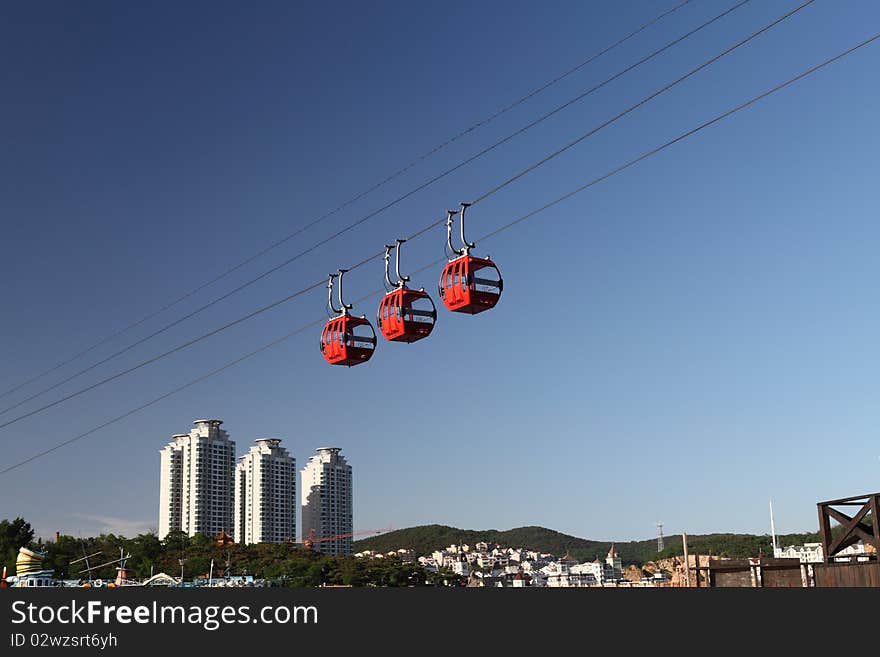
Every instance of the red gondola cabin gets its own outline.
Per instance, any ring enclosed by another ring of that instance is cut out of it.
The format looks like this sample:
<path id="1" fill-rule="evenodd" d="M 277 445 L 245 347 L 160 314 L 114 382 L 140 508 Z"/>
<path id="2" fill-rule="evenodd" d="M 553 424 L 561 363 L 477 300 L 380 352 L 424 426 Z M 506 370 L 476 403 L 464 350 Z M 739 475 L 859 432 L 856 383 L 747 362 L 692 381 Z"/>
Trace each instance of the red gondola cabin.
<path id="1" fill-rule="evenodd" d="M 380 331 L 387 340 L 391 341 L 411 343 L 428 336 L 431 332 L 435 323 L 437 314 L 436 309 L 429 295 L 423 290 L 416 290 L 400 287 L 384 295 L 380 304 L 377 315 L 377 321 Z"/>
<path id="2" fill-rule="evenodd" d="M 332 365 L 341 365 L 350 367 L 368 361 L 374 352 L 376 344 L 376 337 L 370 322 L 365 318 L 348 315 L 341 315 L 328 321 L 321 335 L 320 347 L 325 360 Z"/>
<path id="3" fill-rule="evenodd" d="M 503 281 L 496 265 L 489 258 L 479 258 L 468 255 L 463 255 L 448 262 L 443 270 L 439 284 L 439 294 L 444 304 L 450 311 L 472 314 L 476 314 L 492 308 L 498 303 L 503 287 Z"/>

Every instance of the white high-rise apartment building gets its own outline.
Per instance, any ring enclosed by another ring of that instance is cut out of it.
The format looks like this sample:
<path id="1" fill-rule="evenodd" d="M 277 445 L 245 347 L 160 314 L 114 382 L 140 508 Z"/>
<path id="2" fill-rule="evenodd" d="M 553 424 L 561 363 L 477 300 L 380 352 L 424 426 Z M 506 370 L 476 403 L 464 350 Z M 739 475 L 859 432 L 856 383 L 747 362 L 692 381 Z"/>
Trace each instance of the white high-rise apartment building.
<path id="1" fill-rule="evenodd" d="M 249 452 L 240 458 L 235 470 L 234 527 L 234 537 L 237 542 L 247 544 L 267 542 L 276 543 L 295 539 L 296 529 L 296 462 L 280 444 L 281 440 L 276 438 L 262 438 L 256 440 Z"/>
<path id="2" fill-rule="evenodd" d="M 302 487 L 302 536 L 304 540 L 309 538 L 310 530 L 314 529 L 314 538 L 320 538 L 353 533 L 352 469 L 340 452 L 342 448 L 332 447 L 317 448 L 317 454 L 312 456 L 301 473 Z M 313 549 L 332 555 L 352 554 L 352 538 L 350 537 L 316 542 Z"/>
<path id="3" fill-rule="evenodd" d="M 172 441 L 160 451 L 160 493 L 159 538 L 164 539 L 172 530 L 182 530 L 190 536 L 200 533 L 211 536 L 233 529 L 233 480 L 235 461 L 235 443 L 229 439 L 228 433 L 220 428 L 221 420 L 194 420 L 194 427 L 189 434 L 176 434 L 172 436 Z"/>

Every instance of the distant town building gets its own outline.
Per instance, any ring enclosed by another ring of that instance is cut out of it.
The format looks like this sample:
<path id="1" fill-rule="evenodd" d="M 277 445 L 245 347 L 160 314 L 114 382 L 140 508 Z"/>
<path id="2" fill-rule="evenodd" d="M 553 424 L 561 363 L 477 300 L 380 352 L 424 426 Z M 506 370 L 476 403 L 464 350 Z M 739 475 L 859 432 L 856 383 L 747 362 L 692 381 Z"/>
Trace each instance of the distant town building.
<path id="1" fill-rule="evenodd" d="M 614 581 L 614 572 L 612 567 L 606 563 L 598 560 L 574 565 L 569 568 L 573 574 L 589 575 L 596 584 L 603 584 Z"/>
<path id="2" fill-rule="evenodd" d="M 512 581 L 511 586 L 515 588 L 521 588 L 526 587 L 531 585 L 531 576 L 527 574 L 523 574 L 518 572 L 514 576 Z"/>
<path id="3" fill-rule="evenodd" d="M 503 570 L 509 565 L 509 556 L 506 552 L 496 547 L 491 550 L 484 550 L 477 553 L 477 565 L 484 570 Z"/>
<path id="4" fill-rule="evenodd" d="M 798 546 L 789 546 L 784 548 L 774 547 L 774 558 L 798 558 L 803 563 L 822 563 L 824 560 L 822 547 L 821 543 L 808 543 Z"/>
<path id="5" fill-rule="evenodd" d="M 460 558 L 452 561 L 451 566 L 452 571 L 457 575 L 461 577 L 469 577 L 471 570 L 470 565 L 465 555 L 463 553 Z"/>
<path id="6" fill-rule="evenodd" d="M 164 539 L 171 531 L 180 530 L 191 536 L 200 533 L 211 537 L 233 528 L 233 481 L 235 454 L 235 442 L 229 439 L 228 433 L 220 428 L 221 420 L 194 420 L 194 427 L 189 434 L 174 434 L 170 443 L 160 451 L 160 489 L 159 538 Z"/>
<path id="7" fill-rule="evenodd" d="M 444 569 L 451 571 L 470 587 L 534 588 L 541 587 L 561 588 L 582 587 L 647 587 L 670 586 L 671 580 L 664 572 L 658 571 L 651 577 L 641 577 L 637 582 L 624 579 L 622 561 L 613 544 L 604 561 L 597 559 L 582 563 L 568 553 L 558 558 L 551 554 L 522 548 L 513 548 L 480 541 L 472 549 L 467 545 L 452 545 L 418 557 L 417 562 L 426 570 L 436 573 Z M 355 557 L 372 559 L 396 556 L 404 552 L 413 553 L 408 549 L 400 549 L 384 554 L 367 550 L 356 554 Z"/>
<path id="8" fill-rule="evenodd" d="M 323 447 L 317 449 L 317 454 L 311 457 L 301 474 L 302 488 L 302 539 L 308 539 L 312 531 L 315 539 L 344 535 L 353 533 L 352 472 L 352 468 L 341 454 L 341 447 Z M 327 554 L 338 555 L 352 553 L 352 539 L 350 535 L 340 538 L 314 542 L 314 549 Z"/>
<path id="9" fill-rule="evenodd" d="M 592 573 L 581 569 L 575 558 L 567 553 L 562 557 L 541 569 L 542 579 L 541 584 L 553 588 L 563 588 L 596 586 L 601 583 Z"/>
<path id="10" fill-rule="evenodd" d="M 622 560 L 617 553 L 613 543 L 606 558 L 606 563 L 611 569 L 611 575 L 609 579 L 616 581 L 623 579 L 623 573 Z"/>
<path id="11" fill-rule="evenodd" d="M 824 557 L 822 543 L 806 543 L 800 546 L 774 547 L 774 558 L 797 558 L 803 563 L 824 563 Z M 868 561 L 866 546 L 863 541 L 859 541 L 840 551 L 833 559 L 837 562 L 847 562 L 854 558 L 858 561 Z"/>
<path id="12" fill-rule="evenodd" d="M 285 448 L 280 446 L 281 440 L 276 438 L 262 438 L 256 440 L 249 452 L 240 458 L 235 470 L 234 491 L 234 535 L 236 542 L 245 544 L 262 543 L 279 543 L 296 537 L 296 463 Z"/>
<path id="13" fill-rule="evenodd" d="M 401 560 L 404 563 L 416 563 L 416 551 L 411 548 L 400 548 L 397 552 L 397 558 Z M 389 552 L 388 554 L 390 555 L 393 553 Z"/>
<path id="14" fill-rule="evenodd" d="M 420 557 L 418 559 L 415 550 L 408 548 L 401 548 L 396 550 L 391 550 L 386 553 L 370 550 L 365 550 L 354 554 L 354 558 L 371 559 L 398 559 L 403 563 L 423 563 L 431 562 L 433 571 L 436 572 L 436 567 L 430 558 Z"/>

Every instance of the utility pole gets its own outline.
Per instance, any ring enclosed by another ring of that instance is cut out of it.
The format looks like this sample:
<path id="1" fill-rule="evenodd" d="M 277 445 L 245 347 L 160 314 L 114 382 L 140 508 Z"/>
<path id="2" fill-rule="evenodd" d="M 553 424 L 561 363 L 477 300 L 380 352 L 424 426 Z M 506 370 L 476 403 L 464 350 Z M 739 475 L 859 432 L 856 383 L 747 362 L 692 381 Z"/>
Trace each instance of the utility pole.
<path id="1" fill-rule="evenodd" d="M 774 559 L 776 557 L 777 547 L 777 541 L 776 537 L 774 517 L 772 503 L 772 498 L 769 503 L 770 513 L 770 524 L 772 541 L 773 555 Z"/>
<path id="2" fill-rule="evenodd" d="M 179 560 L 179 564 L 181 568 L 180 586 L 182 587 L 184 582 L 184 568 L 186 548 L 184 535 L 181 533 L 181 552 Z"/>
<path id="3" fill-rule="evenodd" d="M 689 588 L 690 586 L 690 578 L 689 559 L 688 550 L 687 537 L 686 533 L 682 533 L 683 553 L 684 557 L 685 571 L 685 586 Z"/>

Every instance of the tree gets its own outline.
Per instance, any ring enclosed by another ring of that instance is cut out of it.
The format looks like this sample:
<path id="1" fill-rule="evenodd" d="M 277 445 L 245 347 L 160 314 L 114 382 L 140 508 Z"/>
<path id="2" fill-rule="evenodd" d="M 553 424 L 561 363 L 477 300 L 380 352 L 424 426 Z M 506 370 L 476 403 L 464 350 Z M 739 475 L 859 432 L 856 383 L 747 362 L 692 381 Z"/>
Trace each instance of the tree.
<path id="1" fill-rule="evenodd" d="M 10 574 L 14 571 L 16 556 L 20 548 L 30 544 L 34 536 L 34 532 L 30 524 L 20 517 L 18 517 L 11 521 L 5 519 L 0 522 L 0 560 L 2 560 L 0 567 L 7 566 L 7 573 Z"/>
<path id="2" fill-rule="evenodd" d="M 202 550 L 208 547 L 213 543 L 212 539 L 205 535 L 200 533 L 198 533 L 192 536 L 189 543 L 191 547 Z"/>
<path id="3" fill-rule="evenodd" d="M 47 544 L 47 559 L 44 567 L 54 569 L 56 578 L 70 579 L 79 577 L 81 569 L 85 568 L 85 564 L 81 562 L 71 567 L 70 562 L 81 558 L 85 554 L 83 544 L 80 540 L 68 535 L 59 535 L 55 542 Z"/>
<path id="4" fill-rule="evenodd" d="M 185 550 L 190 544 L 190 538 L 186 533 L 180 530 L 171 530 L 166 536 L 162 543 L 166 550 Z"/>
<path id="5" fill-rule="evenodd" d="M 128 547 L 131 557 L 127 565 L 132 569 L 136 577 L 148 577 L 151 571 L 151 567 L 155 566 L 158 559 L 163 551 L 163 547 L 155 533 L 149 533 L 141 534 L 128 542 Z"/>

